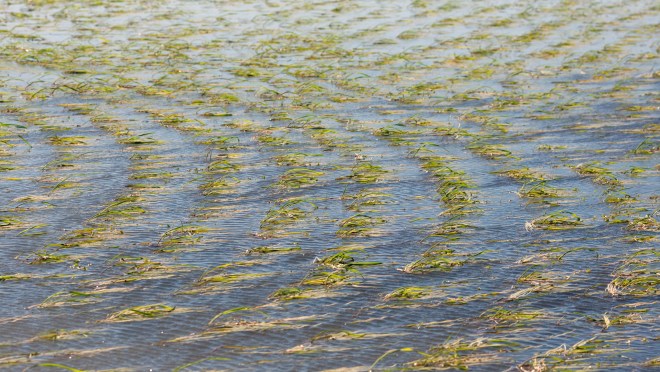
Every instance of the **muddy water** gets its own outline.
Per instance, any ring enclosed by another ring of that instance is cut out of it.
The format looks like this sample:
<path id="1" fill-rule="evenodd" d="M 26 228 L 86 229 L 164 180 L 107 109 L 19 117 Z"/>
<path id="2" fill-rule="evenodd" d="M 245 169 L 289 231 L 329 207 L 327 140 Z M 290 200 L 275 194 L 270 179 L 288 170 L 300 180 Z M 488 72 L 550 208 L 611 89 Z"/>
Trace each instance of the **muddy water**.
<path id="1" fill-rule="evenodd" d="M 13 1 L 0 1 L 0 357 L 0 367 L 10 370 L 347 370 L 451 369 L 543 371 L 557 369 L 644 370 L 658 366 L 658 97 L 658 6 L 651 1 L 433 2 L 312 1 L 294 2 L 125 2 Z"/>

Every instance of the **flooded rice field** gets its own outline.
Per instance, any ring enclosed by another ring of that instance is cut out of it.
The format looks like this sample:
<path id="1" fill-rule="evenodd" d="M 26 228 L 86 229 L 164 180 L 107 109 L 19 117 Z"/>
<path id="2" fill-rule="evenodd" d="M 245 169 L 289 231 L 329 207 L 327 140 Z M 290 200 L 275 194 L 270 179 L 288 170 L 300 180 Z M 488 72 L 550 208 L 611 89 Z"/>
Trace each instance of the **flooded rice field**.
<path id="1" fill-rule="evenodd" d="M 372 0 L 128 1 L 0 0 L 0 369 L 23 371 L 59 370 L 168 371 L 224 370 L 343 371 L 460 369 L 492 371 L 599 370 L 646 370 L 660 367 L 659 245 L 660 149 L 660 5 L 652 0 L 443 1 L 423 0 L 385 2 Z"/>

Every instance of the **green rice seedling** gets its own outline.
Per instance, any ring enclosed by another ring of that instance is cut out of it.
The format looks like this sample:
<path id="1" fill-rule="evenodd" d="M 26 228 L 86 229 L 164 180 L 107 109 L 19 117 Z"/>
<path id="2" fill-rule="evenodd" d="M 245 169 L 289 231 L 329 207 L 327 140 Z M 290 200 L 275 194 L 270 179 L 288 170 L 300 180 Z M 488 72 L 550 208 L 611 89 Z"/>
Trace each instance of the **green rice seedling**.
<path id="1" fill-rule="evenodd" d="M 468 223 L 464 222 L 457 216 L 454 216 L 449 219 L 443 222 L 434 229 L 430 236 L 439 237 L 446 237 L 454 235 L 459 235 L 464 233 L 475 228 L 476 227 Z"/>
<path id="2" fill-rule="evenodd" d="M 642 167 L 632 166 L 630 168 L 624 171 L 623 172 L 623 173 L 631 176 L 632 177 L 638 177 L 644 174 L 648 169 Z"/>
<path id="3" fill-rule="evenodd" d="M 17 273 L 16 274 L 12 274 L 0 275 L 0 282 L 6 281 L 27 280 L 31 279 L 38 278 L 38 276 L 34 276 L 29 274 L 25 274 Z"/>
<path id="4" fill-rule="evenodd" d="M 546 181 L 550 179 L 550 177 L 546 175 L 536 171 L 532 170 L 527 167 L 522 168 L 511 169 L 500 171 L 493 172 L 496 174 L 506 176 L 515 180 L 529 182 L 537 182 Z"/>
<path id="5" fill-rule="evenodd" d="M 57 340 L 68 340 L 89 337 L 90 332 L 86 330 L 73 330 L 57 329 L 41 333 L 34 337 L 34 340 L 59 341 Z"/>
<path id="6" fill-rule="evenodd" d="M 423 357 L 407 364 L 413 368 L 452 368 L 464 370 L 472 366 L 482 365 L 499 361 L 501 358 L 502 353 L 514 351 L 520 347 L 518 343 L 502 339 L 480 339 L 470 342 L 464 341 L 460 339 L 449 340 L 442 344 L 433 347 L 426 352 L 421 354 Z"/>
<path id="7" fill-rule="evenodd" d="M 237 307 L 230 309 L 226 310 L 215 315 L 208 323 L 208 325 L 212 325 L 215 321 L 222 317 L 229 315 L 236 314 L 255 313 L 268 316 L 266 313 L 254 307 Z"/>
<path id="8" fill-rule="evenodd" d="M 502 307 L 496 307 L 487 310 L 480 315 L 480 317 L 493 321 L 499 326 L 518 325 L 526 321 L 531 320 L 544 315 L 540 312 L 536 311 L 514 311 L 506 309 Z"/>
<path id="9" fill-rule="evenodd" d="M 287 301 L 299 299 L 304 299 L 309 297 L 305 295 L 303 290 L 297 287 L 288 287 L 279 289 L 269 296 L 280 301 Z"/>
<path id="10" fill-rule="evenodd" d="M 224 125 L 231 128 L 237 129 L 244 132 L 257 132 L 259 128 L 259 126 L 254 122 L 250 120 L 235 120 L 225 124 Z"/>
<path id="11" fill-rule="evenodd" d="M 612 187 L 620 187 L 621 183 L 612 172 L 605 168 L 600 166 L 600 164 L 596 162 L 584 164 L 579 164 L 572 167 L 577 173 L 583 176 L 591 177 L 593 181 L 598 184 L 605 185 Z"/>
<path id="12" fill-rule="evenodd" d="M 212 173 L 233 173 L 238 171 L 242 168 L 238 165 L 233 163 L 229 160 L 225 159 L 220 159 L 212 162 L 207 166 L 207 172 Z"/>
<path id="13" fill-rule="evenodd" d="M 502 145 L 492 144 L 485 143 L 480 141 L 474 141 L 467 145 L 467 149 L 477 154 L 485 157 L 491 159 L 514 158 L 510 151 L 505 149 Z"/>
<path id="14" fill-rule="evenodd" d="M 357 267 L 363 266 L 367 266 L 380 265 L 380 262 L 370 261 L 356 261 L 353 256 L 353 252 L 347 251 L 340 251 L 338 253 L 321 258 L 316 258 L 314 261 L 317 265 L 329 267 L 335 269 L 353 269 Z"/>
<path id="15" fill-rule="evenodd" d="M 265 277 L 271 275 L 266 273 L 243 273 L 241 274 L 237 273 L 235 274 L 227 274 L 211 275 L 205 276 L 198 280 L 195 284 L 197 286 L 202 286 L 211 284 L 230 284 L 244 281 L 259 278 Z"/>
<path id="16" fill-rule="evenodd" d="M 630 273 L 621 273 L 627 276 L 619 276 L 614 279 L 607 285 L 606 292 L 613 296 L 626 295 L 638 297 L 652 296 L 660 293 L 659 289 L 660 285 L 660 279 L 656 272 L 641 270 Z"/>
<path id="17" fill-rule="evenodd" d="M 286 225 L 294 223 L 310 215 L 310 214 L 319 207 L 309 199 L 303 198 L 296 198 L 286 201 L 276 207 L 270 209 L 263 220 L 261 222 L 261 227 L 264 228 L 275 225 Z"/>
<path id="18" fill-rule="evenodd" d="M 626 204 L 639 202 L 636 198 L 624 192 L 624 191 L 619 190 L 617 191 L 611 191 L 607 192 L 604 200 L 606 203 L 619 204 Z"/>
<path id="19" fill-rule="evenodd" d="M 239 148 L 240 139 L 235 136 L 214 136 L 200 141 L 199 143 L 211 146 L 216 149 L 224 151 Z"/>
<path id="20" fill-rule="evenodd" d="M 31 254 L 35 257 L 30 259 L 29 264 L 36 264 L 55 263 L 64 262 L 70 259 L 70 256 L 65 254 L 61 254 L 49 253 L 45 251 L 38 251 Z"/>
<path id="21" fill-rule="evenodd" d="M 319 270 L 315 271 L 309 276 L 301 281 L 300 285 L 319 286 L 333 286 L 346 285 L 351 283 L 350 281 L 351 277 L 350 272 L 343 269 L 332 271 L 325 271 Z"/>
<path id="22" fill-rule="evenodd" d="M 241 182 L 241 180 L 235 177 L 225 175 L 218 179 L 201 184 L 199 188 L 204 196 L 208 196 L 221 195 L 233 192 L 236 186 L 238 186 Z"/>
<path id="23" fill-rule="evenodd" d="M 648 312 L 648 309 L 642 309 L 620 315 L 613 316 L 607 313 L 603 314 L 600 318 L 589 316 L 586 317 L 588 320 L 601 326 L 604 331 L 608 329 L 612 326 L 622 326 L 630 324 L 635 324 L 644 323 L 644 320 L 642 316 L 642 313 Z"/>
<path id="24" fill-rule="evenodd" d="M 654 236 L 650 235 L 630 235 L 628 236 L 627 236 L 622 239 L 624 242 L 632 244 L 633 243 L 642 243 L 654 241 L 656 239 Z"/>
<path id="25" fill-rule="evenodd" d="M 74 230 L 64 235 L 62 239 L 67 247 L 90 245 L 100 242 L 104 240 L 115 239 L 123 237 L 123 231 L 105 227 L 88 227 Z"/>
<path id="26" fill-rule="evenodd" d="M 164 179 L 173 178 L 174 176 L 175 175 L 169 172 L 145 172 L 143 173 L 136 173 L 129 175 L 129 179 L 133 180 L 150 179 Z"/>
<path id="27" fill-rule="evenodd" d="M 205 112 L 200 115 L 207 117 L 229 117 L 234 115 L 226 111 L 207 111 Z"/>
<path id="28" fill-rule="evenodd" d="M 103 322 L 123 322 L 147 320 L 147 319 L 158 318 L 165 316 L 173 312 L 177 308 L 164 304 L 152 304 L 146 305 L 137 306 L 118 311 L 109 315 Z"/>
<path id="29" fill-rule="evenodd" d="M 109 218 L 114 217 L 133 218 L 139 215 L 146 213 L 146 210 L 140 206 L 134 205 L 142 200 L 142 198 L 136 195 L 119 196 L 115 201 L 111 203 L 91 218 L 93 219 L 98 218 Z"/>
<path id="30" fill-rule="evenodd" d="M 660 152 L 660 142 L 654 141 L 649 138 L 647 138 L 639 144 L 636 148 L 631 151 L 632 154 L 639 155 L 651 155 Z"/>
<path id="31" fill-rule="evenodd" d="M 490 251 L 487 250 L 473 254 L 464 255 L 458 254 L 453 249 L 436 249 L 425 252 L 423 257 L 409 264 L 402 268 L 402 271 L 408 273 L 422 273 L 430 271 L 450 271 L 455 267 L 462 266 L 479 256 Z"/>
<path id="32" fill-rule="evenodd" d="M 528 222 L 525 223 L 525 229 L 529 231 L 536 229 L 551 230 L 564 230 L 573 228 L 584 225 L 580 217 L 574 213 L 563 210 L 552 212 Z"/>
<path id="33" fill-rule="evenodd" d="M 387 174 L 388 172 L 380 166 L 372 164 L 368 162 L 360 162 L 352 168 L 349 176 L 339 178 L 339 180 L 348 179 L 360 183 L 364 184 L 375 183 L 383 179 L 383 175 Z"/>
<path id="34" fill-rule="evenodd" d="M 344 340 L 359 339 L 363 338 L 368 335 L 365 333 L 358 333 L 345 330 L 336 332 L 334 331 L 325 331 L 318 334 L 312 337 L 311 340 L 312 343 L 317 342 L 323 340 Z"/>
<path id="35" fill-rule="evenodd" d="M 367 189 L 359 192 L 353 195 L 343 195 L 341 199 L 347 200 L 351 200 L 351 203 L 346 206 L 346 209 L 350 211 L 363 212 L 365 209 L 365 207 L 370 207 L 388 204 L 390 202 L 382 199 L 391 197 L 392 195 L 385 193 L 377 191 L 372 191 Z"/>
<path id="36" fill-rule="evenodd" d="M 44 235 L 47 233 L 44 231 L 40 231 L 38 230 L 45 227 L 49 225 L 47 224 L 39 224 L 32 226 L 25 229 L 18 233 L 17 236 L 33 237 L 35 236 Z"/>
<path id="37" fill-rule="evenodd" d="M 236 95 L 231 93 L 225 92 L 215 93 L 206 91 L 202 93 L 202 96 L 206 98 L 206 102 L 211 105 L 222 104 L 227 104 L 236 103 L 240 102 L 240 98 Z"/>
<path id="38" fill-rule="evenodd" d="M 277 137 L 269 135 L 263 134 L 256 137 L 256 140 L 261 143 L 265 145 L 274 146 L 276 147 L 289 145 L 294 143 L 294 142 L 281 137 Z"/>
<path id="39" fill-rule="evenodd" d="M 321 171 L 317 171 L 307 168 L 295 168 L 289 170 L 282 175 L 276 184 L 278 187 L 285 188 L 298 188 L 312 185 L 318 182 L 318 178 L 324 175 L 325 173 Z"/>
<path id="40" fill-rule="evenodd" d="M 197 235 L 199 235 L 209 231 L 209 229 L 198 225 L 182 225 L 168 230 L 162 234 L 158 242 L 160 246 L 190 245 L 199 243 L 202 237 Z"/>
<path id="41" fill-rule="evenodd" d="M 433 131 L 437 134 L 442 136 L 453 137 L 457 139 L 470 137 L 473 135 L 469 131 L 460 128 L 454 127 L 449 124 L 439 124 L 434 127 Z"/>
<path id="42" fill-rule="evenodd" d="M 429 294 L 428 289 L 423 287 L 401 287 L 388 294 L 383 298 L 386 300 L 407 300 L 418 299 L 423 297 Z"/>
<path id="43" fill-rule="evenodd" d="M 0 229 L 10 229 L 19 228 L 20 224 L 21 224 L 20 220 L 14 217 L 4 216 L 0 216 Z"/>
<path id="44" fill-rule="evenodd" d="M 69 291 L 67 292 L 58 292 L 50 296 L 43 301 L 37 306 L 40 308 L 44 308 L 66 306 L 70 306 L 83 305 L 93 303 L 100 301 L 98 294 L 76 291 Z"/>
<path id="45" fill-rule="evenodd" d="M 150 184 L 144 183 L 130 183 L 132 184 L 127 184 L 126 187 L 129 188 L 137 190 L 146 190 L 161 189 L 164 187 L 161 185 Z"/>
<path id="46" fill-rule="evenodd" d="M 306 162 L 303 160 L 309 155 L 304 153 L 290 153 L 288 154 L 278 155 L 274 157 L 276 164 L 280 166 L 294 166 L 298 167 L 306 165 Z"/>
<path id="47" fill-rule="evenodd" d="M 0 160 L 0 172 L 6 172 L 11 171 L 17 169 L 17 167 L 13 166 L 13 162 L 6 160 Z"/>
<path id="48" fill-rule="evenodd" d="M 96 106 L 92 104 L 82 103 L 66 103 L 58 105 L 71 111 L 81 115 L 90 115 L 95 112 Z"/>
<path id="49" fill-rule="evenodd" d="M 642 207 L 638 208 L 624 207 L 626 208 L 619 208 L 611 213 L 612 214 L 603 215 L 603 220 L 611 224 L 623 223 L 631 225 L 634 219 L 640 220 L 639 214 L 647 211 L 647 209 Z"/>
<path id="50" fill-rule="evenodd" d="M 301 247 L 297 245 L 289 247 L 262 246 L 256 247 L 246 250 L 245 254 L 249 256 L 252 255 L 270 254 L 275 253 L 287 253 L 301 250 Z"/>
<path id="51" fill-rule="evenodd" d="M 364 214 L 358 214 L 347 218 L 339 222 L 340 228 L 336 231 L 336 236 L 345 238 L 353 236 L 370 236 L 373 231 L 372 228 L 388 221 L 383 218 L 377 218 Z"/>
<path id="52" fill-rule="evenodd" d="M 537 148 L 538 151 L 549 152 L 550 152 L 567 149 L 569 147 L 562 145 L 554 145 L 542 144 L 544 145 L 539 145 Z"/>
<path id="53" fill-rule="evenodd" d="M 407 131 L 390 126 L 381 128 L 373 132 L 375 136 L 384 138 L 388 140 L 392 145 L 396 146 L 409 145 L 414 143 L 406 138 L 417 133 L 412 131 Z"/>
<path id="54" fill-rule="evenodd" d="M 516 193 L 519 197 L 534 198 L 538 199 L 549 198 L 556 198 L 565 197 L 571 194 L 566 190 L 550 186 L 548 186 L 544 180 L 539 182 L 531 183 L 527 183 L 522 186 Z"/>
<path id="55" fill-rule="evenodd" d="M 134 135 L 129 137 L 123 138 L 118 142 L 120 143 L 130 145 L 158 145 L 164 143 L 149 136 L 153 133 L 142 133 L 144 134 Z"/>
<path id="56" fill-rule="evenodd" d="M 58 169 L 69 168 L 73 168 L 76 166 L 73 162 L 82 158 L 84 154 L 62 154 L 57 158 L 48 162 L 42 166 L 42 170 Z"/>
<path id="57" fill-rule="evenodd" d="M 412 352 L 416 351 L 412 348 L 406 347 L 407 348 L 393 349 L 387 351 L 375 360 L 373 364 L 369 367 L 369 371 L 373 371 L 376 365 L 388 356 L 398 352 Z"/>
<path id="58" fill-rule="evenodd" d="M 654 215 L 648 215 L 641 217 L 635 218 L 628 223 L 628 226 L 626 226 L 626 229 L 632 231 L 641 231 L 660 232 L 660 224 L 655 217 L 655 213 Z"/>
<path id="59" fill-rule="evenodd" d="M 83 136 L 71 136 L 67 137 L 61 136 L 54 136 L 49 138 L 49 142 L 57 146 L 68 146 L 87 145 L 88 138 Z"/>

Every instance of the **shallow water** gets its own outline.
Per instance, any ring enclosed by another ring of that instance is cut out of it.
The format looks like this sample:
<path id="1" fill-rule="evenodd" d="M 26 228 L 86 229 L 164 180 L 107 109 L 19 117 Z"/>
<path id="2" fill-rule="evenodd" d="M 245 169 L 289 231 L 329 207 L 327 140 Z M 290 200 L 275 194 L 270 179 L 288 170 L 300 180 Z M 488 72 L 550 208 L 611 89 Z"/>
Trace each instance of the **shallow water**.
<path id="1" fill-rule="evenodd" d="M 490 370 L 644 370 L 658 366 L 658 149 L 658 6 L 651 1 L 436 2 L 314 1 L 290 2 L 258 1 L 77 2 L 0 0 L 0 322 L 0 368 L 11 370 L 345 370 L 455 369 Z"/>

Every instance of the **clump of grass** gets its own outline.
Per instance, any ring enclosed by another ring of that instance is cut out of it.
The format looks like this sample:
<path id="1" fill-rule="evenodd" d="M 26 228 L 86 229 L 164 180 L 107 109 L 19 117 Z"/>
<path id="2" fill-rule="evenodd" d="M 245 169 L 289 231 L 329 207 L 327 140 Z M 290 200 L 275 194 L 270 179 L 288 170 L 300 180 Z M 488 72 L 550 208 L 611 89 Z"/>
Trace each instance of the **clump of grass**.
<path id="1" fill-rule="evenodd" d="M 464 341 L 460 339 L 449 340 L 444 343 L 431 348 L 427 352 L 423 353 L 421 358 L 409 363 L 410 366 L 416 368 L 454 368 L 462 370 L 466 370 L 471 366 L 475 366 L 483 364 L 492 363 L 499 360 L 502 353 L 512 351 L 518 348 L 518 344 L 514 342 L 501 339 L 480 339 L 470 342 Z"/>
<path id="2" fill-rule="evenodd" d="M 494 322 L 498 325 L 511 325 L 519 323 L 527 320 L 531 320 L 543 315 L 541 312 L 535 311 L 514 311 L 506 309 L 502 307 L 496 307 L 483 312 L 480 317 L 490 320 Z"/>
<path id="3" fill-rule="evenodd" d="M 62 136 L 54 136 L 49 138 L 49 140 L 53 145 L 60 146 L 66 146 L 87 145 L 87 137 L 79 136 L 70 136 L 66 137 Z"/>
<path id="4" fill-rule="evenodd" d="M 630 254 L 622 265 L 613 273 L 614 279 L 610 282 L 606 288 L 606 292 L 613 296 L 625 295 L 637 297 L 642 297 L 658 295 L 660 286 L 660 279 L 653 267 L 657 263 L 657 259 L 660 254 L 657 249 L 643 249 Z"/>
<path id="5" fill-rule="evenodd" d="M 455 267 L 462 266 L 473 260 L 477 257 L 491 251 L 487 250 L 471 254 L 460 254 L 455 252 L 455 250 L 446 248 L 433 248 L 424 253 L 421 258 L 403 267 L 402 271 L 408 273 L 424 273 L 430 271 L 450 271 Z"/>
<path id="6" fill-rule="evenodd" d="M 132 195 L 122 196 L 118 198 L 96 214 L 93 218 L 109 218 L 113 217 L 132 218 L 142 214 L 147 213 L 145 209 L 138 205 L 135 204 L 141 200 L 140 196 Z"/>
<path id="7" fill-rule="evenodd" d="M 281 176 L 276 185 L 282 188 L 298 188 L 312 185 L 318 183 L 318 178 L 324 175 L 324 172 L 320 171 L 316 171 L 308 168 L 296 168 L 288 170 L 284 175 Z"/>
<path id="8" fill-rule="evenodd" d="M 361 212 L 367 207 L 371 207 L 388 204 L 388 201 L 383 199 L 389 197 L 392 195 L 383 192 L 366 189 L 352 195 L 343 195 L 341 199 L 347 200 L 351 200 L 350 204 L 346 206 L 346 210 Z"/>
<path id="9" fill-rule="evenodd" d="M 263 134 L 256 137 L 256 140 L 261 143 L 266 145 L 278 147 L 279 146 L 284 146 L 289 145 L 295 143 L 285 138 L 272 136 L 272 135 Z"/>
<path id="10" fill-rule="evenodd" d="M 198 286 L 201 286 L 211 284 L 229 284 L 249 280 L 264 277 L 270 275 L 265 273 L 222 273 L 224 274 L 212 275 L 207 275 L 198 280 L 195 284 Z"/>
<path id="11" fill-rule="evenodd" d="M 568 196 L 569 194 L 568 190 L 561 189 L 556 187 L 548 186 L 544 180 L 539 182 L 532 183 L 530 184 L 528 183 L 524 185 L 518 190 L 517 195 L 521 197 L 541 199 L 544 198 L 558 198 Z"/>
<path id="12" fill-rule="evenodd" d="M 283 301 L 287 301 L 308 298 L 304 294 L 303 290 L 297 287 L 288 287 L 279 289 L 269 296 L 272 298 Z"/>
<path id="13" fill-rule="evenodd" d="M 236 186 L 240 184 L 241 181 L 237 178 L 229 175 L 225 175 L 215 180 L 210 181 L 200 185 L 199 188 L 204 196 L 223 195 L 232 192 Z"/>
<path id="14" fill-rule="evenodd" d="M 383 218 L 378 218 L 363 214 L 357 214 L 342 220 L 339 224 L 340 227 L 336 233 L 337 236 L 344 238 L 354 236 L 370 236 L 375 226 L 385 223 L 387 220 Z"/>
<path id="15" fill-rule="evenodd" d="M 84 330 L 72 330 L 58 329 L 56 330 L 51 330 L 40 334 L 35 337 L 35 339 L 40 340 L 54 341 L 63 340 L 67 340 L 87 337 L 91 332 Z"/>
<path id="16" fill-rule="evenodd" d="M 63 262 L 67 261 L 70 257 L 69 255 L 63 254 L 49 253 L 45 251 L 40 251 L 33 253 L 34 257 L 30 260 L 29 264 L 37 264 L 54 263 Z"/>
<path id="17" fill-rule="evenodd" d="M 386 300 L 408 300 L 421 298 L 425 296 L 429 293 L 427 288 L 421 287 L 401 287 L 388 294 L 383 298 Z"/>
<path id="18" fill-rule="evenodd" d="M 150 137 L 151 133 L 144 133 L 142 134 L 134 135 L 120 139 L 119 143 L 130 145 L 158 145 L 163 143 L 163 142 Z"/>
<path id="19" fill-rule="evenodd" d="M 14 217 L 4 216 L 0 216 L 0 229 L 8 229 L 21 227 L 20 226 L 21 223 L 20 220 Z"/>
<path id="20" fill-rule="evenodd" d="M 52 307 L 67 306 L 76 305 L 82 305 L 96 302 L 100 301 L 99 297 L 97 294 L 78 291 L 70 291 L 66 292 L 58 292 L 50 296 L 37 306 L 41 308 Z"/>
<path id="21" fill-rule="evenodd" d="M 123 322 L 143 320 L 162 317 L 167 315 L 175 310 L 175 307 L 163 304 L 152 304 L 146 305 L 137 306 L 126 309 L 111 314 L 104 320 L 107 322 Z"/>
<path id="22" fill-rule="evenodd" d="M 202 238 L 200 235 L 210 230 L 209 229 L 198 225 L 182 225 L 168 230 L 162 234 L 158 242 L 161 247 L 175 246 L 192 245 L 200 242 Z"/>
<path id="23" fill-rule="evenodd" d="M 278 155 L 274 157 L 276 164 L 282 166 L 294 166 L 298 167 L 302 166 L 306 164 L 305 159 L 308 155 L 304 153 L 287 153 L 289 154 Z"/>
<path id="24" fill-rule="evenodd" d="M 212 173 L 216 174 L 221 173 L 233 173 L 239 171 L 241 167 L 238 165 L 233 163 L 227 159 L 219 159 L 213 161 L 208 165 L 206 169 L 208 173 Z"/>
<path id="25" fill-rule="evenodd" d="M 444 221 L 440 224 L 431 232 L 430 236 L 439 237 L 446 237 L 463 234 L 467 231 L 475 228 L 476 227 L 466 222 L 462 216 L 452 216 L 449 220 Z"/>
<path id="26" fill-rule="evenodd" d="M 467 145 L 467 147 L 469 150 L 477 154 L 485 157 L 491 159 L 513 158 L 511 151 L 505 149 L 502 145 L 496 144 L 491 144 L 480 141 L 475 141 Z"/>
<path id="27" fill-rule="evenodd" d="M 660 232 L 660 224 L 655 217 L 651 215 L 635 218 L 629 222 L 625 229 L 635 231 L 643 231 Z"/>
<path id="28" fill-rule="evenodd" d="M 515 180 L 529 182 L 536 182 L 545 181 L 551 178 L 546 175 L 536 171 L 532 170 L 527 167 L 522 168 L 517 168 L 494 172 L 495 174 L 502 175 L 506 176 Z"/>
<path id="29" fill-rule="evenodd" d="M 351 169 L 351 174 L 345 177 L 339 179 L 349 179 L 354 181 L 358 183 L 364 184 L 375 183 L 382 180 L 383 176 L 389 172 L 379 166 L 366 161 L 362 161 L 364 162 L 360 162 Z"/>
<path id="30" fill-rule="evenodd" d="M 318 270 L 314 271 L 311 275 L 301 281 L 301 285 L 318 286 L 336 286 L 349 284 L 353 273 L 343 269 L 338 269 L 340 270 L 328 271 Z"/>
<path id="31" fill-rule="evenodd" d="M 288 200 L 270 209 L 260 224 L 261 228 L 267 228 L 275 226 L 292 224 L 306 217 L 318 208 L 317 205 L 307 198 L 293 198 L 295 199 Z"/>
<path id="32" fill-rule="evenodd" d="M 330 255 L 322 258 L 317 258 L 313 261 L 318 265 L 328 267 L 335 269 L 353 269 L 357 267 L 363 266 L 367 266 L 380 265 L 380 262 L 370 261 L 356 261 L 353 255 L 355 252 L 346 251 L 342 251 L 335 254 Z"/>
<path id="33" fill-rule="evenodd" d="M 584 225 L 580 217 L 574 213 L 562 210 L 550 213 L 535 219 L 530 222 L 525 222 L 525 229 L 529 231 L 536 229 L 551 230 L 564 230 L 573 228 Z"/>
<path id="34" fill-rule="evenodd" d="M 297 251 L 301 251 L 301 247 L 297 245 L 289 247 L 262 246 L 256 247 L 246 250 L 245 254 L 248 255 L 269 254 L 276 253 L 285 253 Z"/>
<path id="35" fill-rule="evenodd" d="M 621 182 L 613 173 L 596 162 L 584 164 L 579 164 L 572 167 L 578 174 L 588 177 L 592 178 L 593 182 L 603 185 L 607 185 L 613 187 L 617 187 L 621 186 Z"/>

